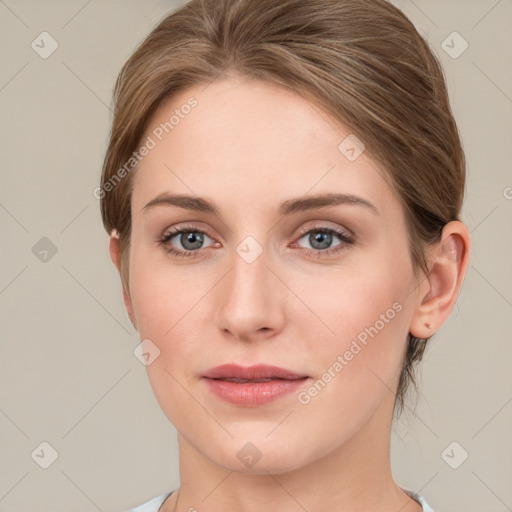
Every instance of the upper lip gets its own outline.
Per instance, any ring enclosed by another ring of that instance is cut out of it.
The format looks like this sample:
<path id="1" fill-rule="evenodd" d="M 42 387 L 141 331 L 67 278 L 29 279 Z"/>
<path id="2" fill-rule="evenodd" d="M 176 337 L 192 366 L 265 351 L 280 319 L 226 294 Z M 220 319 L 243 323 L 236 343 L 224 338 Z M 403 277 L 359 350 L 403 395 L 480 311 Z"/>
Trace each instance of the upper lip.
<path id="1" fill-rule="evenodd" d="M 245 367 L 233 364 L 225 364 L 212 368 L 202 375 L 203 377 L 213 379 L 236 379 L 249 380 L 272 379 L 280 379 L 295 380 L 307 377 L 307 375 L 301 374 L 282 368 L 276 366 L 261 364 L 248 367 Z"/>

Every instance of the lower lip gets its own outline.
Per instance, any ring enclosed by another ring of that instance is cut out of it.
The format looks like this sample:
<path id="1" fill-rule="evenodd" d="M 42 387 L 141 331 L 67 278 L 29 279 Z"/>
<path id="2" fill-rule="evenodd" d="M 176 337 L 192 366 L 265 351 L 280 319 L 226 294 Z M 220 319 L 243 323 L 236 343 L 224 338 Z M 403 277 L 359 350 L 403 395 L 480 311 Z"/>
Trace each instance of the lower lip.
<path id="1" fill-rule="evenodd" d="M 276 400 L 288 394 L 298 390 L 308 378 L 292 380 L 278 379 L 265 382 L 241 383 L 229 381 L 206 378 L 206 381 L 211 391 L 224 400 L 233 404 L 250 407 L 254 407 L 266 404 Z"/>

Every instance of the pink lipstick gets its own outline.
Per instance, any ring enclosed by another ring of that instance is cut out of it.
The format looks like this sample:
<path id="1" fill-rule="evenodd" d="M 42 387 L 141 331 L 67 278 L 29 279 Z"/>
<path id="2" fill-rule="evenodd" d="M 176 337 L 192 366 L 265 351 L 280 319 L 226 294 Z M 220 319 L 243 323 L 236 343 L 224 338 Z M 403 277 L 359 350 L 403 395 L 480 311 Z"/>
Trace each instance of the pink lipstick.
<path id="1" fill-rule="evenodd" d="M 210 390 L 220 398 L 233 404 L 249 407 L 260 406 L 271 402 L 285 395 L 298 390 L 309 377 L 305 375 L 296 373 L 279 367 L 261 364 L 249 367 L 244 367 L 232 364 L 225 364 L 208 370 L 203 376 Z"/>

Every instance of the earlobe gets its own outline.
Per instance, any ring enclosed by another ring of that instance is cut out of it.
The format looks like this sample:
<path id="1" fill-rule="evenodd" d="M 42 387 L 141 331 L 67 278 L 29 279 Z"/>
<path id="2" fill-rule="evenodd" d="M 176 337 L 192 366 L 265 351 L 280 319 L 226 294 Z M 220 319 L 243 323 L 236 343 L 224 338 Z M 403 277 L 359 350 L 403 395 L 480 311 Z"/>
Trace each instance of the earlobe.
<path id="1" fill-rule="evenodd" d="M 109 246 L 109 250 L 111 259 L 119 274 L 121 277 L 121 259 L 120 242 L 117 234 L 114 230 L 110 237 Z M 137 330 L 136 322 L 129 290 L 127 290 L 125 283 L 122 282 L 122 287 L 123 301 L 128 315 L 133 326 Z"/>
<path id="2" fill-rule="evenodd" d="M 431 249 L 429 256 L 429 274 L 418 288 L 416 308 L 411 321 L 410 333 L 417 338 L 428 338 L 436 332 L 448 318 L 456 303 L 463 283 L 469 261 L 470 237 L 467 227 L 461 221 L 451 221 L 444 226 L 440 239 Z"/>

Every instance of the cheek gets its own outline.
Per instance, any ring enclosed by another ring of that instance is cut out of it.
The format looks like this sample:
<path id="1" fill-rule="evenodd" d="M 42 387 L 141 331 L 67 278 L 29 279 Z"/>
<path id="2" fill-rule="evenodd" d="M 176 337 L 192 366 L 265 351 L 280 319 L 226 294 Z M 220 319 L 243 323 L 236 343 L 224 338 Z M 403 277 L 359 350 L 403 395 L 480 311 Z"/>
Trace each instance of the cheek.
<path id="1" fill-rule="evenodd" d="M 403 349 L 404 336 L 407 331 L 407 318 L 403 302 L 404 295 L 388 280 L 390 276 L 380 275 L 379 279 L 369 280 L 347 279 L 342 291 L 334 289 L 328 293 L 329 300 L 325 299 L 323 316 L 336 335 L 332 337 L 332 342 L 324 344 L 319 355 L 327 367 L 340 356 L 344 367 L 352 367 L 351 375 L 362 376 L 372 370 L 378 373 L 383 372 L 387 374 L 394 369 L 400 360 Z"/>
<path id="2" fill-rule="evenodd" d="M 193 319 L 204 316 L 205 292 L 209 287 L 203 278 L 195 277 L 191 278 L 190 273 L 171 267 L 168 262 L 157 261 L 141 251 L 134 251 L 131 261 L 130 275 L 132 303 L 140 339 L 150 339 L 160 350 L 159 356 L 146 368 L 150 384 L 161 408 L 173 424 L 180 429 L 186 425 L 194 424 L 201 412 L 190 399 L 188 391 L 194 389 L 195 382 L 194 365 L 199 353 L 199 346 L 205 337 L 205 332 L 201 335 Z"/>
<path id="3" fill-rule="evenodd" d="M 405 257 L 399 261 L 395 255 L 379 252 L 378 257 L 364 258 L 352 258 L 346 266 L 334 268 L 323 268 L 305 279 L 298 278 L 300 273 L 304 277 L 304 272 L 297 272 L 293 286 L 298 296 L 305 298 L 305 302 L 318 319 L 307 324 L 311 327 L 300 330 L 307 354 L 313 354 L 315 377 L 327 382 L 326 391 L 319 385 L 326 400 L 346 406 L 357 397 L 361 400 L 365 394 L 369 400 L 379 390 L 385 392 L 387 388 L 393 389 L 399 372 L 407 337 L 409 322 L 410 280 L 413 273 Z M 294 322 L 305 324 L 297 311 Z M 303 308 L 302 316 L 312 314 Z"/>
<path id="4" fill-rule="evenodd" d="M 212 332 L 211 313 L 206 310 L 212 299 L 207 296 L 219 280 L 219 272 L 205 271 L 199 263 L 192 271 L 193 266 L 174 264 L 161 256 L 141 249 L 134 251 L 131 256 L 130 281 L 131 298 L 140 339 L 148 338 L 159 347 L 162 356 L 158 362 L 164 361 L 167 368 L 171 371 L 183 367 L 183 360 L 187 359 L 189 366 L 196 356 L 198 348 L 202 346 L 209 333 L 203 331 L 206 324 Z"/>
<path id="5" fill-rule="evenodd" d="M 193 300 L 194 290 L 194 284 L 184 279 L 185 273 L 172 269 L 172 263 L 167 262 L 164 250 L 159 247 L 150 247 L 148 243 L 134 236 L 131 246 L 130 259 L 130 285 L 131 299 L 138 330 L 141 337 L 148 337 L 156 341 L 164 339 L 166 334 L 186 312 L 185 305 L 189 298 Z"/>
<path id="6" fill-rule="evenodd" d="M 194 285 L 193 281 L 189 279 L 181 279 L 179 274 L 175 274 L 171 279 L 166 273 L 154 270 L 146 272 L 140 272 L 138 277 L 133 280 L 134 285 L 132 289 L 132 304 L 137 321 L 137 325 L 140 336 L 151 338 L 158 344 L 175 338 L 182 325 L 188 324 L 189 317 L 199 305 L 202 296 L 201 289 Z"/>
<path id="7" fill-rule="evenodd" d="M 375 329 L 370 329 L 373 325 L 379 331 L 379 335 L 392 337 L 392 331 L 400 330 L 407 321 L 406 315 L 401 313 L 404 309 L 410 287 L 409 270 L 405 261 L 396 264 L 393 257 L 381 253 L 376 257 L 361 257 L 357 255 L 338 267 L 319 267 L 313 272 L 302 269 L 290 270 L 285 278 L 298 297 L 303 298 L 308 310 L 303 306 L 302 314 L 307 313 L 309 318 L 317 317 L 316 327 L 326 342 L 323 346 L 339 349 L 357 337 L 364 342 L 365 336 L 369 336 L 368 329 L 375 335 Z M 298 310 L 295 321 L 300 321 Z"/>

